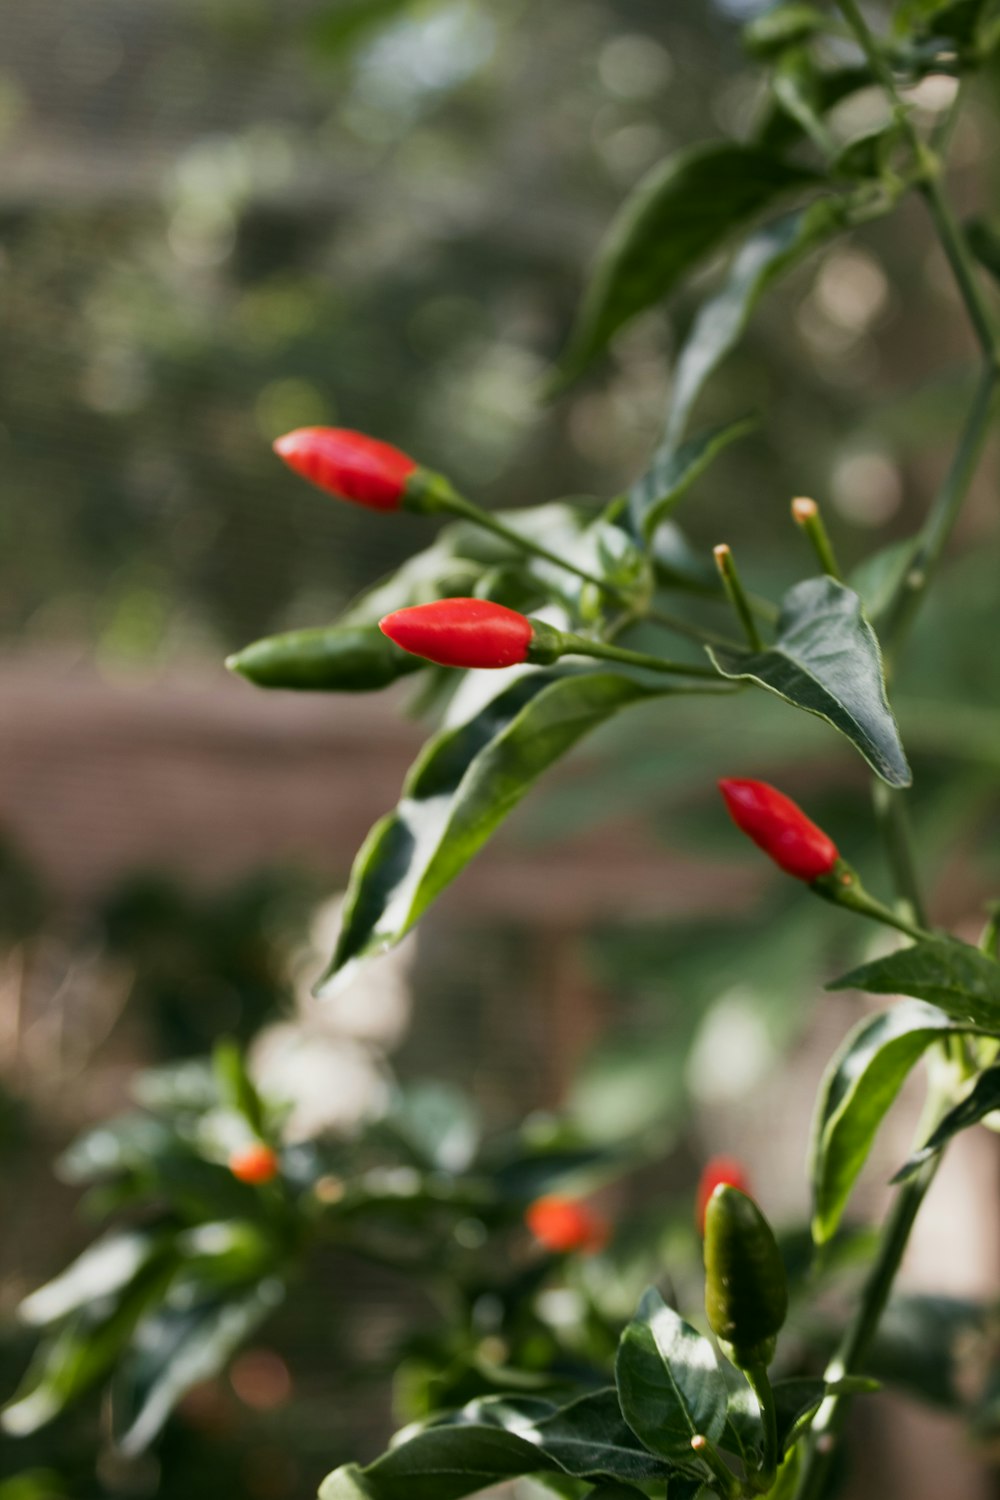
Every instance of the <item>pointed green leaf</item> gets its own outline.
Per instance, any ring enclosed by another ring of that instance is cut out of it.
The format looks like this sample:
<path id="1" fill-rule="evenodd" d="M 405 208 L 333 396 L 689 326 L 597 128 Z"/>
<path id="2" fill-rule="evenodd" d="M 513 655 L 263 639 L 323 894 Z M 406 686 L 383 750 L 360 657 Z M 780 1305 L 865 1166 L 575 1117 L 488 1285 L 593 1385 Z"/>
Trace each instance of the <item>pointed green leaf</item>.
<path id="1" fill-rule="evenodd" d="M 725 142 L 682 151 L 653 168 L 623 205 L 604 242 L 559 373 L 559 387 L 574 379 L 602 352 L 616 332 L 633 317 L 671 294 L 685 275 L 722 244 L 731 233 L 780 195 L 815 184 L 816 174 L 757 147 Z"/>
<path id="2" fill-rule="evenodd" d="M 944 1117 L 921 1148 L 915 1152 L 895 1175 L 893 1181 L 898 1183 L 910 1176 L 926 1161 L 942 1150 L 955 1135 L 979 1123 L 989 1115 L 1000 1109 L 1000 1067 L 992 1067 L 978 1077 L 970 1093 Z"/>
<path id="3" fill-rule="evenodd" d="M 709 652 L 722 674 L 733 679 L 751 680 L 792 704 L 825 720 L 851 740 L 874 771 L 891 786 L 908 786 L 912 779 L 896 723 L 887 700 L 878 640 L 863 614 L 858 595 L 835 580 L 823 577 L 806 580 L 792 588 L 784 597 L 775 645 L 758 652 L 714 648 Z"/>
<path id="4" fill-rule="evenodd" d="M 2 1428 L 11 1435 L 25 1436 L 45 1426 L 101 1379 L 114 1365 L 142 1314 L 160 1298 L 176 1271 L 177 1261 L 168 1249 L 149 1262 L 122 1288 L 94 1300 L 77 1310 L 56 1334 L 40 1346 L 13 1399 L 3 1408 Z"/>
<path id="5" fill-rule="evenodd" d="M 864 89 L 876 86 L 876 81 L 868 65 L 849 65 L 841 68 L 825 69 L 815 66 L 810 88 L 810 100 L 814 113 L 822 117 L 843 100 Z M 803 138 L 801 123 L 790 115 L 780 97 L 774 94 L 754 134 L 757 143 L 771 150 L 790 150 Z"/>
<path id="6" fill-rule="evenodd" d="M 162 1251 L 167 1241 L 164 1236 L 138 1231 L 124 1231 L 106 1235 L 89 1247 L 59 1275 L 23 1300 L 18 1310 L 23 1321 L 34 1326 L 44 1326 L 60 1320 L 84 1306 L 120 1292 Z"/>
<path id="7" fill-rule="evenodd" d="M 430 1427 L 394 1447 L 363 1469 L 350 1465 L 328 1476 L 319 1489 L 319 1500 L 415 1500 L 456 1500 L 510 1478 L 551 1470 L 562 1472 L 559 1465 L 533 1442 L 500 1427 L 463 1424 Z"/>
<path id="8" fill-rule="evenodd" d="M 831 990 L 856 989 L 875 994 L 902 994 L 926 1001 L 944 1011 L 955 1020 L 1000 1033 L 1000 965 L 971 946 L 950 938 L 930 938 L 900 949 L 850 972 L 826 986 Z"/>
<path id="9" fill-rule="evenodd" d="M 744 44 L 753 55 L 766 58 L 788 47 L 802 42 L 830 25 L 830 17 L 813 5 L 804 3 L 788 3 L 777 5 L 752 21 L 743 29 Z"/>
<path id="10" fill-rule="evenodd" d="M 281 1300 L 284 1291 L 279 1280 L 270 1277 L 226 1300 L 181 1307 L 165 1306 L 154 1311 L 139 1324 L 126 1357 L 117 1373 L 113 1390 L 113 1418 L 119 1449 L 129 1457 L 144 1451 L 157 1436 L 180 1399 L 197 1384 L 215 1378 L 238 1349 Z"/>
<path id="11" fill-rule="evenodd" d="M 825 198 L 780 218 L 758 229 L 737 252 L 722 288 L 702 306 L 685 341 L 675 369 L 664 449 L 675 447 L 685 429 L 695 403 L 706 382 L 742 338 L 757 305 L 771 286 L 796 264 L 847 226 L 849 214 L 847 198 Z"/>
<path id="12" fill-rule="evenodd" d="M 616 1360 L 616 1378 L 621 1409 L 629 1426 L 652 1451 L 677 1459 L 690 1458 L 692 1437 L 701 1434 L 716 1442 L 721 1436 L 727 1420 L 727 1388 L 712 1344 L 668 1307 L 653 1287 L 643 1295 L 636 1318 L 628 1324 L 622 1335 Z"/>
<path id="13" fill-rule="evenodd" d="M 732 443 L 752 430 L 756 424 L 753 418 L 744 418 L 737 421 L 719 425 L 699 433 L 676 449 L 663 445 L 654 456 L 650 468 L 628 492 L 629 514 L 634 531 L 648 540 L 679 502 L 690 487 L 707 469 L 718 455 Z"/>
<path id="14" fill-rule="evenodd" d="M 876 1132 L 911 1069 L 931 1044 L 961 1029 L 937 1008 L 918 1001 L 905 1001 L 888 1011 L 862 1021 L 848 1036 L 826 1072 L 818 1102 L 811 1147 L 811 1175 L 813 1195 L 813 1238 L 819 1245 L 834 1235 L 851 1191 L 866 1160 Z"/>
<path id="15" fill-rule="evenodd" d="M 610 672 L 553 670 L 526 673 L 492 700 L 467 723 L 436 735 L 424 748 L 407 777 L 398 807 L 375 826 L 355 861 L 345 905 L 343 928 L 333 959 L 319 986 L 321 992 L 369 955 L 384 951 L 399 941 L 452 879 L 458 874 L 530 788 L 534 781 L 587 733 L 624 708 L 664 692 Z"/>
<path id="16" fill-rule="evenodd" d="M 559 1409 L 534 1399 L 502 1397 L 473 1402 L 467 1410 L 474 1421 L 500 1425 L 540 1447 L 565 1472 L 576 1477 L 602 1477 L 637 1482 L 666 1478 L 673 1466 L 648 1451 L 624 1420 L 614 1386 L 585 1395 Z"/>

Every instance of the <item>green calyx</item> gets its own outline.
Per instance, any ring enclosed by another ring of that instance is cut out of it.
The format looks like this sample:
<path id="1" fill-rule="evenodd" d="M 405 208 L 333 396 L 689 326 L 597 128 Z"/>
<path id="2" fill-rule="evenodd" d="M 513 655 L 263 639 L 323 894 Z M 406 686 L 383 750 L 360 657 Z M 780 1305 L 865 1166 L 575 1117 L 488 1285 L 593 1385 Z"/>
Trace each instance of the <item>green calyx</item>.
<path id="1" fill-rule="evenodd" d="M 788 1301 L 786 1273 L 774 1234 L 759 1208 L 747 1195 L 726 1183 L 716 1188 L 707 1206 L 705 1224 L 706 1311 L 709 1323 L 731 1362 L 740 1369 L 767 1367 L 773 1357 L 776 1337 L 786 1318 Z"/>

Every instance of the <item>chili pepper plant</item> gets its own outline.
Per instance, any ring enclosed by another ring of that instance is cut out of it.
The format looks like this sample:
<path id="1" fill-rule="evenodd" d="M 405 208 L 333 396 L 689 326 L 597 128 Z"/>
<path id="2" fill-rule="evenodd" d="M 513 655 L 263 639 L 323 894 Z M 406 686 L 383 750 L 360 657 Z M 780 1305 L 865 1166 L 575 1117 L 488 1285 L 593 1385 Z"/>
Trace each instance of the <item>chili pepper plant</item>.
<path id="1" fill-rule="evenodd" d="M 836 826 L 822 828 L 780 789 L 746 775 L 736 744 L 718 805 L 718 829 L 749 837 L 810 902 L 818 899 L 882 940 L 879 954 L 831 984 L 887 999 L 844 1038 L 819 1089 L 809 1162 L 814 1261 L 822 1272 L 846 1241 L 843 1217 L 879 1126 L 910 1073 L 926 1059 L 927 1107 L 913 1155 L 899 1165 L 887 1218 L 860 1241 L 867 1260 L 822 1374 L 790 1377 L 782 1345 L 790 1298 L 801 1306 L 820 1283 L 794 1277 L 790 1247 L 776 1238 L 737 1161 L 712 1166 L 697 1205 L 704 1236 L 704 1300 L 661 1264 L 631 1319 L 605 1317 L 608 1347 L 574 1366 L 518 1368 L 527 1348 L 509 1342 L 507 1362 L 466 1400 L 439 1382 L 439 1402 L 372 1463 L 337 1467 L 322 1484 L 322 1500 L 451 1500 L 524 1475 L 560 1494 L 607 1500 L 760 1496 L 816 1500 L 832 1491 L 847 1413 L 872 1387 L 881 1324 L 910 1234 L 949 1140 L 1000 1109 L 1000 917 L 987 913 L 978 945 L 939 927 L 927 907 L 908 805 L 913 774 L 891 701 L 893 680 L 935 580 L 994 423 L 1000 358 L 995 298 L 1000 242 L 985 222 L 960 223 L 948 187 L 949 150 L 965 97 L 1000 45 L 1000 6 L 987 0 L 904 0 L 890 7 L 780 3 L 749 24 L 744 37 L 767 86 L 751 133 L 672 153 L 637 186 L 609 228 L 548 394 L 552 400 L 600 362 L 620 330 L 719 261 L 676 357 L 662 440 L 629 490 L 593 504 L 563 500 L 498 514 L 481 508 L 432 466 L 377 437 L 321 426 L 289 433 L 274 446 L 286 465 L 321 491 L 372 511 L 371 526 L 390 526 L 401 508 L 427 518 L 428 547 L 354 603 L 336 624 L 262 640 L 231 657 L 229 667 L 262 687 L 327 692 L 372 692 L 419 673 L 422 701 L 440 720 L 407 776 L 398 805 L 373 827 L 353 866 L 339 940 L 316 990 L 325 996 L 401 942 L 534 785 L 586 736 L 620 715 L 657 707 L 664 737 L 678 698 L 697 694 L 720 724 L 738 699 L 763 692 L 820 721 L 843 756 L 847 798 L 858 794 L 850 756 L 867 768 L 871 822 L 884 846 L 892 889 L 842 856 Z M 910 197 L 920 201 L 950 271 L 977 349 L 970 401 L 948 470 L 916 534 L 877 552 L 851 577 L 842 571 L 819 504 L 798 496 L 785 523 L 800 529 L 802 576 L 780 599 L 769 598 L 722 537 L 697 546 L 677 525 L 717 457 L 754 427 L 745 412 L 699 428 L 696 409 L 714 374 L 740 343 L 761 301 L 790 273 L 837 239 L 892 215 Z M 226 1077 L 251 1136 L 230 1163 L 231 1190 L 262 1205 L 306 1203 L 315 1217 L 330 1173 L 280 1157 L 280 1129 L 230 1067 Z M 598 1256 L 615 1229 L 554 1194 L 551 1180 L 533 1207 L 523 1193 L 517 1209 L 553 1254 Z M 845 134 L 840 105 L 865 90 L 881 97 L 881 111 L 862 135 Z M 931 121 L 915 107 L 914 88 L 930 77 L 952 80 L 952 102 Z M 486 1195 L 488 1233 L 501 1232 L 506 1208 Z"/>

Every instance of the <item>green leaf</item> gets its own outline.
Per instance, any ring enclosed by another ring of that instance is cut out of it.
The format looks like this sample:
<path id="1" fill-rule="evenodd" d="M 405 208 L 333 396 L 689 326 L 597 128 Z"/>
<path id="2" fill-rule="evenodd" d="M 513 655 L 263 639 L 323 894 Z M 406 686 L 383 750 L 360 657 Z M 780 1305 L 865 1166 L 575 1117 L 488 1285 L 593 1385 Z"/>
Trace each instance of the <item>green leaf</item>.
<path id="1" fill-rule="evenodd" d="M 689 272 L 722 244 L 728 235 L 782 194 L 815 184 L 816 174 L 756 146 L 726 142 L 688 149 L 665 160 L 647 175 L 619 211 L 598 254 L 598 260 L 557 378 L 557 390 L 576 378 L 606 347 L 615 333 L 634 316 L 670 295 Z"/>
<path id="2" fill-rule="evenodd" d="M 641 1482 L 667 1477 L 672 1467 L 644 1447 L 623 1418 L 615 1387 L 609 1387 L 581 1397 L 561 1408 L 551 1408 L 547 1402 L 504 1397 L 475 1401 L 468 1410 L 472 1421 L 494 1423 L 525 1438 L 551 1458 L 563 1471 L 575 1477 L 602 1477 Z"/>
<path id="3" fill-rule="evenodd" d="M 247 1071 L 242 1051 L 237 1044 L 228 1039 L 216 1043 L 213 1054 L 213 1071 L 221 1103 L 242 1117 L 253 1131 L 259 1135 L 264 1135 L 266 1126 L 264 1105 Z"/>
<path id="4" fill-rule="evenodd" d="M 865 1018 L 848 1036 L 826 1072 L 818 1102 L 811 1148 L 811 1175 L 814 1206 L 812 1228 L 815 1242 L 822 1245 L 833 1236 L 854 1184 L 866 1160 L 877 1130 L 909 1072 L 930 1045 L 959 1029 L 940 1010 L 918 1001 L 908 1001 L 872 1018 Z"/>
<path id="5" fill-rule="evenodd" d="M 86 1249 L 66 1270 L 23 1300 L 18 1310 L 23 1321 L 34 1326 L 43 1326 L 56 1322 L 95 1301 L 121 1292 L 164 1249 L 165 1237 L 140 1231 L 124 1231 L 107 1235 Z"/>
<path id="6" fill-rule="evenodd" d="M 319 994 L 347 976 L 360 961 L 395 945 L 487 840 L 541 774 L 591 730 L 625 707 L 663 693 L 624 676 L 603 672 L 553 671 L 526 672 L 462 726 L 439 733 L 425 746 L 406 779 L 399 806 L 374 827 L 356 859 L 346 899 L 343 926 L 334 956 L 319 985 Z"/>
<path id="7" fill-rule="evenodd" d="M 700 310 L 687 337 L 675 369 L 664 448 L 668 453 L 678 442 L 685 429 L 696 400 L 712 374 L 741 339 L 761 298 L 782 275 L 845 227 L 848 221 L 848 199 L 827 197 L 769 223 L 754 233 L 736 254 L 723 286 Z"/>
<path id="8" fill-rule="evenodd" d="M 896 6 L 893 18 L 893 32 L 898 37 L 913 36 L 919 39 L 933 39 L 950 43 L 956 46 L 970 46 L 975 42 L 980 22 L 988 10 L 989 0 L 901 0 Z"/>
<path id="9" fill-rule="evenodd" d="M 284 1290 L 279 1280 L 268 1277 L 249 1290 L 221 1301 L 215 1300 L 192 1307 L 166 1306 L 145 1317 L 136 1330 L 128 1354 L 116 1376 L 113 1397 L 114 1426 L 120 1450 L 129 1457 L 142 1452 L 155 1439 L 178 1402 L 193 1386 L 216 1377 L 237 1350 L 280 1301 Z"/>
<path id="10" fill-rule="evenodd" d="M 744 418 L 708 429 L 696 435 L 676 449 L 664 444 L 655 454 L 650 468 L 628 492 L 629 514 L 634 531 L 648 541 L 691 486 L 707 469 L 718 455 L 733 442 L 749 433 L 756 425 L 753 418 Z"/>
<path id="11" fill-rule="evenodd" d="M 865 618 L 857 594 L 830 577 L 808 579 L 790 589 L 783 601 L 775 645 L 758 652 L 713 648 L 708 652 L 723 675 L 738 680 L 751 680 L 793 705 L 820 717 L 848 737 L 878 776 L 896 788 L 911 784 L 911 774 L 886 695 L 880 649 L 875 634 Z"/>
<path id="12" fill-rule="evenodd" d="M 636 1318 L 628 1324 L 622 1335 L 616 1360 L 616 1378 L 621 1409 L 629 1426 L 650 1449 L 667 1457 L 691 1459 L 691 1437 L 701 1434 L 716 1442 L 726 1426 L 727 1388 L 712 1344 L 665 1304 L 654 1287 L 643 1295 Z"/>
<path id="13" fill-rule="evenodd" d="M 955 1135 L 979 1123 L 990 1114 L 1000 1109 L 1000 1067 L 991 1067 L 978 1077 L 970 1093 L 944 1117 L 921 1148 L 915 1152 L 893 1178 L 893 1182 L 901 1182 L 918 1170 L 923 1163 L 942 1150 Z"/>
<path id="14" fill-rule="evenodd" d="M 78 1310 L 51 1340 L 42 1343 L 13 1399 L 3 1409 L 2 1428 L 13 1436 L 26 1436 L 47 1424 L 88 1390 L 111 1369 L 144 1312 L 161 1297 L 175 1273 L 177 1261 L 170 1253 L 164 1253 L 148 1263 L 120 1290 L 94 1300 Z"/>
<path id="15" fill-rule="evenodd" d="M 970 946 L 951 938 L 931 938 L 923 940 L 864 965 L 830 983 L 827 988 L 833 990 L 856 989 L 875 994 L 904 994 L 929 1002 L 957 1021 L 1000 1033 L 1000 965 Z"/>
<path id="16" fill-rule="evenodd" d="M 858 92 L 876 85 L 876 81 L 867 65 L 852 65 L 833 69 L 815 68 L 810 87 L 810 100 L 815 115 L 822 117 L 845 99 Z M 791 149 L 803 138 L 801 122 L 789 114 L 785 104 L 779 96 L 772 96 L 769 107 L 765 112 L 755 132 L 756 143 L 776 152 Z"/>
<path id="17" fill-rule="evenodd" d="M 968 221 L 963 228 L 970 249 L 983 268 L 987 270 L 996 282 L 1000 282 L 1000 235 L 995 226 L 981 218 Z"/>
<path id="18" fill-rule="evenodd" d="M 362 1470 L 353 1465 L 333 1471 L 320 1485 L 319 1500 L 401 1500 L 455 1500 L 507 1479 L 549 1470 L 559 1470 L 559 1466 L 534 1443 L 500 1427 L 461 1424 L 431 1427 L 393 1448 Z"/>
<path id="19" fill-rule="evenodd" d="M 382 689 L 398 679 L 422 668 L 424 663 L 389 640 L 376 625 L 341 625 L 322 628 L 298 630 L 260 640 L 227 658 L 225 666 L 259 686 L 269 688 L 333 692 L 364 692 Z"/>
<path id="20" fill-rule="evenodd" d="M 767 58 L 789 46 L 799 44 L 820 31 L 827 29 L 830 23 L 828 16 L 812 5 L 801 3 L 778 4 L 752 21 L 743 30 L 743 40 L 748 51 L 758 57 Z"/>

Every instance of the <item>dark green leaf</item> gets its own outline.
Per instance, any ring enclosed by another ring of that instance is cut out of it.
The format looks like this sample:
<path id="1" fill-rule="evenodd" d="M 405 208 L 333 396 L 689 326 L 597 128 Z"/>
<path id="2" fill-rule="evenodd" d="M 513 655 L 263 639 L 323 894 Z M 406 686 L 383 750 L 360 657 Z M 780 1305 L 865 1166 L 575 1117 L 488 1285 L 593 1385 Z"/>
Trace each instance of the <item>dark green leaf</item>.
<path id="1" fill-rule="evenodd" d="M 362 1470 L 353 1464 L 335 1471 L 320 1485 L 319 1500 L 455 1500 L 507 1479 L 560 1467 L 534 1443 L 500 1427 L 462 1425 L 431 1427 L 393 1448 Z"/>
<path id="2" fill-rule="evenodd" d="M 254 1132 L 261 1136 L 265 1130 L 265 1113 L 263 1104 L 257 1091 L 248 1074 L 242 1052 L 237 1044 L 227 1039 L 216 1044 L 213 1055 L 213 1070 L 221 1103 L 242 1117 Z"/>
<path id="3" fill-rule="evenodd" d="M 735 679 L 751 680 L 792 704 L 825 720 L 851 740 L 874 771 L 891 786 L 908 786 L 912 777 L 886 695 L 879 644 L 862 611 L 858 595 L 832 578 L 810 578 L 790 589 L 783 601 L 775 644 L 759 653 L 716 648 L 709 652 L 722 674 Z"/>
<path id="4" fill-rule="evenodd" d="M 260 640 L 226 659 L 227 667 L 261 687 L 310 691 L 363 692 L 382 689 L 398 679 L 422 668 L 424 663 L 389 640 L 376 625 L 336 625 L 324 628 L 298 630 Z"/>
<path id="5" fill-rule="evenodd" d="M 817 1410 L 826 1393 L 826 1384 L 822 1379 L 805 1377 L 774 1382 L 773 1389 L 776 1414 L 776 1422 L 779 1454 L 783 1455 L 796 1428 L 802 1421 Z"/>
<path id="6" fill-rule="evenodd" d="M 229 1299 L 182 1307 L 166 1306 L 145 1317 L 136 1330 L 126 1358 L 116 1376 L 113 1404 L 114 1424 L 120 1449 L 128 1456 L 140 1453 L 155 1439 L 180 1398 L 196 1384 L 214 1378 L 225 1366 L 233 1354 L 276 1306 L 284 1292 L 281 1283 L 274 1278 L 269 1278 Z"/>
<path id="7" fill-rule="evenodd" d="M 887 1385 L 901 1389 L 930 1404 L 951 1411 L 964 1410 L 968 1397 L 968 1378 L 976 1343 L 984 1353 L 995 1316 L 995 1310 L 977 1302 L 944 1296 L 908 1295 L 892 1297 L 880 1321 L 876 1337 L 865 1359 L 865 1368 Z"/>
<path id="8" fill-rule="evenodd" d="M 812 1233 L 817 1244 L 823 1244 L 833 1236 L 855 1181 L 866 1160 L 876 1132 L 909 1072 L 930 1045 L 958 1029 L 940 1010 L 918 1001 L 907 1001 L 873 1018 L 866 1018 L 849 1035 L 827 1069 L 818 1103 L 811 1149 L 811 1175 L 814 1205 Z"/>
<path id="9" fill-rule="evenodd" d="M 875 86 L 876 81 L 867 65 L 853 65 L 824 71 L 816 66 L 810 90 L 810 99 L 814 112 L 819 116 L 824 116 L 843 100 L 864 89 Z M 780 98 L 774 96 L 757 129 L 755 137 L 758 144 L 777 151 L 786 150 L 794 146 L 803 136 L 801 124 L 789 114 Z"/>
<path id="10" fill-rule="evenodd" d="M 745 418 L 708 429 L 696 435 L 676 449 L 663 445 L 654 455 L 650 469 L 628 492 L 629 511 L 633 531 L 648 540 L 692 485 L 726 447 L 753 429 L 756 424 L 753 419 Z"/>
<path id="11" fill-rule="evenodd" d="M 672 1467 L 646 1449 L 624 1420 L 614 1386 L 586 1395 L 557 1410 L 538 1400 L 502 1397 L 477 1401 L 469 1408 L 470 1420 L 498 1425 L 518 1434 L 545 1452 L 565 1472 L 576 1477 L 605 1477 L 640 1482 L 666 1477 Z"/>
<path id="12" fill-rule="evenodd" d="M 957 1134 L 979 1123 L 990 1114 L 1000 1109 L 1000 1067 L 992 1067 L 978 1077 L 971 1092 L 944 1117 L 922 1147 L 914 1153 L 893 1178 L 894 1183 L 903 1181 L 919 1168 L 924 1162 L 937 1153 Z"/>
<path id="13" fill-rule="evenodd" d="M 636 1318 L 628 1324 L 622 1335 L 616 1361 L 616 1378 L 621 1409 L 629 1426 L 651 1450 L 676 1459 L 691 1458 L 691 1437 L 701 1434 L 717 1442 L 726 1425 L 727 1388 L 712 1344 L 668 1307 L 653 1287 L 643 1295 Z"/>
<path id="14" fill-rule="evenodd" d="M 893 19 L 894 35 L 901 37 L 912 35 L 919 39 L 931 38 L 958 46 L 968 46 L 975 42 L 980 21 L 987 12 L 990 0 L 902 0 L 896 5 Z"/>
<path id="15" fill-rule="evenodd" d="M 30 1434 L 47 1424 L 94 1385 L 112 1367 L 144 1312 L 160 1298 L 176 1271 L 176 1260 L 166 1252 L 146 1264 L 122 1290 L 94 1300 L 78 1310 L 54 1337 L 39 1348 L 15 1396 L 3 1411 L 2 1426 L 9 1434 L 20 1436 Z"/>
<path id="16" fill-rule="evenodd" d="M 903 137 L 902 127 L 894 120 L 879 125 L 847 142 L 838 153 L 831 164 L 831 172 L 834 176 L 859 180 L 878 178 L 884 173 L 889 165 L 893 149 Z"/>
<path id="17" fill-rule="evenodd" d="M 591 730 L 622 709 L 662 692 L 618 674 L 553 670 L 526 673 L 503 691 L 465 725 L 439 733 L 427 744 L 408 775 L 398 807 L 376 825 L 356 859 L 345 904 L 343 929 L 333 959 L 320 984 L 321 991 L 369 955 L 384 951 L 400 940 L 438 895 L 476 853 L 540 775 Z"/>
<path id="18" fill-rule="evenodd" d="M 744 28 L 743 37 L 746 47 L 753 55 L 766 58 L 787 47 L 801 42 L 829 26 L 829 16 L 810 4 L 798 3 L 778 4 L 752 21 Z"/>
<path id="19" fill-rule="evenodd" d="M 85 1250 L 65 1271 L 24 1299 L 19 1308 L 20 1318 L 34 1326 L 46 1326 L 95 1301 L 121 1292 L 163 1249 L 166 1242 L 164 1236 L 141 1231 L 123 1231 L 107 1235 Z"/>
<path id="20" fill-rule="evenodd" d="M 717 570 L 704 551 L 696 549 L 673 521 L 666 521 L 657 528 L 651 540 L 651 553 L 657 577 L 669 587 L 701 594 L 719 595 L 720 582 Z"/>
<path id="21" fill-rule="evenodd" d="M 857 989 L 876 994 L 903 994 L 930 1002 L 958 1021 L 1000 1032 L 1000 965 L 970 946 L 950 938 L 931 938 L 907 946 L 852 971 L 826 986 L 832 990 Z"/>
<path id="22" fill-rule="evenodd" d="M 624 204 L 605 239 L 559 374 L 559 388 L 575 378 L 602 352 L 616 332 L 637 314 L 670 295 L 683 278 L 735 230 L 780 195 L 815 184 L 817 175 L 758 147 L 726 142 L 683 151 L 655 167 Z"/>
<path id="23" fill-rule="evenodd" d="M 848 216 L 847 199 L 823 198 L 802 210 L 798 210 L 760 228 L 746 242 L 735 256 L 724 285 L 701 309 L 684 344 L 675 371 L 664 448 L 668 452 L 675 447 L 685 429 L 695 403 L 706 382 L 740 340 L 760 299 L 782 275 L 845 227 Z"/>
<path id="24" fill-rule="evenodd" d="M 994 226 L 982 219 L 973 219 L 964 226 L 966 236 L 970 249 L 980 263 L 996 281 L 1000 283 L 1000 234 Z"/>

